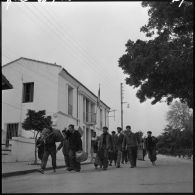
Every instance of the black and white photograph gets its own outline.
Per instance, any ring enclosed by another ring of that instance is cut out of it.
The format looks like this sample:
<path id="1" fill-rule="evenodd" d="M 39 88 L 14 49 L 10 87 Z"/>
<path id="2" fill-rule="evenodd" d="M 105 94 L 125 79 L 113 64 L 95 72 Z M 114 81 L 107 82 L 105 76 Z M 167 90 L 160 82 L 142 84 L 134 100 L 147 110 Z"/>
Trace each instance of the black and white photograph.
<path id="1" fill-rule="evenodd" d="M 143 1 L 108 1 L 34 0 L 4 0 L 1 4 L 1 11 L 2 101 L 1 157 L 2 175 L 2 193 L 26 193 L 170 193 L 193 193 L 193 0 Z"/>

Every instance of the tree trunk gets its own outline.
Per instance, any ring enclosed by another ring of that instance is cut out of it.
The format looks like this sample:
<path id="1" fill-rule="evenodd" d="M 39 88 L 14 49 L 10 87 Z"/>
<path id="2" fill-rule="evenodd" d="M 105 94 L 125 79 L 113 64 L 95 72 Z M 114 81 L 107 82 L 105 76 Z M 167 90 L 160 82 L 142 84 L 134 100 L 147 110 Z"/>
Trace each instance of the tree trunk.
<path id="1" fill-rule="evenodd" d="M 38 164 L 37 161 L 37 146 L 36 148 L 37 137 L 39 132 L 38 131 L 35 137 L 35 149 L 34 153 L 35 155 L 35 159 L 34 164 Z M 35 132 L 35 131 L 34 130 L 34 132 Z"/>

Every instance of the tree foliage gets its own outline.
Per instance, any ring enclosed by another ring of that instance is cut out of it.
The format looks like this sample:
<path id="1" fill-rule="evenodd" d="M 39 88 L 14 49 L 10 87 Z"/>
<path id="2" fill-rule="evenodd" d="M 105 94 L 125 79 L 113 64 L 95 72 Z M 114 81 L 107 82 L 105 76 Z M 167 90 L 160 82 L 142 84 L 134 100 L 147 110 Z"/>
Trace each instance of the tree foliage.
<path id="1" fill-rule="evenodd" d="M 45 110 L 41 110 L 36 112 L 35 110 L 31 110 L 29 109 L 26 115 L 27 116 L 23 123 L 22 124 L 22 128 L 24 128 L 26 130 L 32 130 L 40 132 L 44 129 L 42 128 L 45 128 L 51 126 L 52 122 L 51 120 L 51 116 L 45 116 Z"/>
<path id="2" fill-rule="evenodd" d="M 170 106 L 170 109 L 167 114 L 167 121 L 170 123 L 168 124 L 174 128 L 180 129 L 180 130 L 184 129 L 188 129 L 192 131 L 193 129 L 193 113 L 191 109 L 189 109 L 188 105 L 186 103 L 182 103 L 178 101 L 174 101 L 176 102 Z"/>
<path id="3" fill-rule="evenodd" d="M 138 40 L 136 41 L 128 40 L 126 44 L 126 53 L 119 58 L 119 65 L 123 70 L 125 74 L 129 75 L 126 79 L 126 83 L 138 89 L 136 96 L 140 99 L 140 102 L 144 102 L 147 98 L 149 99 L 153 98 L 152 104 L 154 104 L 165 99 L 169 105 L 173 99 L 178 98 L 183 102 L 186 102 L 191 109 L 193 106 L 193 7 L 192 2 L 183 3 L 179 8 L 179 2 L 160 2 L 146 1 L 141 3 L 143 7 L 149 7 L 149 20 L 147 25 L 143 26 L 140 30 L 145 33 L 150 40 L 148 41 Z"/>
<path id="4" fill-rule="evenodd" d="M 41 110 L 36 112 L 35 110 L 31 110 L 29 109 L 26 115 L 28 115 L 22 124 L 22 128 L 28 131 L 31 130 L 33 130 L 37 132 L 35 138 L 35 159 L 34 164 L 37 164 L 37 150 L 36 145 L 38 133 L 40 133 L 44 128 L 48 128 L 51 127 L 52 123 L 51 116 L 46 116 L 45 110 Z"/>
<path id="5" fill-rule="evenodd" d="M 193 153 L 193 135 L 192 131 L 188 131 L 186 128 L 184 131 L 178 130 L 180 129 L 175 129 L 168 125 L 163 131 L 163 133 L 159 136 L 158 137 L 157 150 L 158 148 L 159 153 L 163 154 L 172 155 L 192 155 Z"/>
<path id="6" fill-rule="evenodd" d="M 167 120 L 169 123 L 165 129 L 164 129 L 162 134 L 158 137 L 159 141 L 157 146 L 160 153 L 164 154 L 181 155 L 191 155 L 193 150 L 193 114 L 192 109 L 188 109 L 190 108 L 185 104 L 178 101 L 176 101 L 170 106 L 170 110 L 167 113 Z"/>

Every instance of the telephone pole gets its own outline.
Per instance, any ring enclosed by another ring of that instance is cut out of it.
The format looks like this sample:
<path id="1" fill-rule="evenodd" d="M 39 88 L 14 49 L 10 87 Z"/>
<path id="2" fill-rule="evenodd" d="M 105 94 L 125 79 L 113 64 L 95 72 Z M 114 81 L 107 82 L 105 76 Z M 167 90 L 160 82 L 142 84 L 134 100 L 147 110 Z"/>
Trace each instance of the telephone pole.
<path id="1" fill-rule="evenodd" d="M 121 83 L 121 127 L 123 131 L 123 104 L 127 104 L 126 103 L 128 104 L 127 108 L 129 108 L 129 103 L 127 102 L 123 102 L 123 90 L 124 92 L 123 87 L 123 83 Z"/>

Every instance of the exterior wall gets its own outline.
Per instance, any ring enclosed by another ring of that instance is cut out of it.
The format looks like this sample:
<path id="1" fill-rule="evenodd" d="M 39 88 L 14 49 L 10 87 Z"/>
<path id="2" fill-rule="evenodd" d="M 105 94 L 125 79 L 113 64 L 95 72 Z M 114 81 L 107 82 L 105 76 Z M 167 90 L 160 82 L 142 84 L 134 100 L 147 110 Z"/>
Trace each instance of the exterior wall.
<path id="1" fill-rule="evenodd" d="M 27 110 L 32 109 L 37 111 L 40 110 L 46 110 L 46 115 L 52 115 L 57 112 L 57 93 L 58 79 L 57 75 L 59 71 L 59 67 L 33 61 L 24 59 L 19 59 L 21 60 L 16 61 L 11 64 L 2 67 L 2 72 L 6 77 L 13 85 L 13 90 L 4 90 L 2 94 L 2 130 L 6 131 L 5 127 L 7 123 L 19 123 L 23 122 L 26 117 Z M 34 97 L 32 103 L 22 103 L 22 97 L 23 83 L 27 82 L 34 82 Z M 19 135 L 23 137 L 32 137 L 33 135 L 30 131 L 21 130 L 21 126 L 19 126 Z"/>

